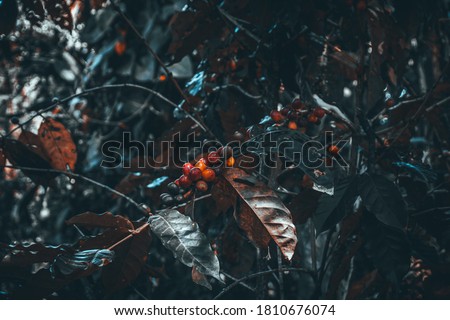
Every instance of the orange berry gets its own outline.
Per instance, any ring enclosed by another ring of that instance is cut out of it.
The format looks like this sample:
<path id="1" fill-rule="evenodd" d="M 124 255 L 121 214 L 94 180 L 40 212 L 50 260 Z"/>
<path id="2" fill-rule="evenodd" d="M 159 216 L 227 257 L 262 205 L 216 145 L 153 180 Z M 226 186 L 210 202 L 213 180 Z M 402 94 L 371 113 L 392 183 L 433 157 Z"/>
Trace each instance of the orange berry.
<path id="1" fill-rule="evenodd" d="M 330 145 L 332 146 L 329 146 L 328 150 L 331 154 L 335 155 L 338 154 L 338 153 L 340 149 L 335 145 Z"/>
<path id="2" fill-rule="evenodd" d="M 316 123 L 318 121 L 318 117 L 317 116 L 313 114 L 309 114 L 307 119 L 308 121 L 308 122 L 312 123 Z"/>
<path id="3" fill-rule="evenodd" d="M 229 60 L 229 68 L 233 71 L 235 71 L 237 67 L 236 61 L 234 59 L 230 59 L 232 60 Z"/>
<path id="4" fill-rule="evenodd" d="M 165 74 L 161 74 L 159 77 L 159 81 L 163 82 L 167 80 L 167 76 Z"/>
<path id="5" fill-rule="evenodd" d="M 117 41 L 115 44 L 114 49 L 117 55 L 121 56 L 125 53 L 126 49 L 126 43 L 123 41 Z"/>
<path id="6" fill-rule="evenodd" d="M 210 168 L 206 168 L 202 173 L 202 179 L 207 182 L 211 182 L 215 180 L 216 175 L 214 170 Z"/>
<path id="7" fill-rule="evenodd" d="M 200 169 L 203 172 L 207 167 L 206 160 L 203 158 L 201 158 L 195 165 L 195 167 Z"/>
<path id="8" fill-rule="evenodd" d="M 227 167 L 233 167 L 235 163 L 235 158 L 233 157 L 231 157 L 227 159 L 226 164 Z"/>
<path id="9" fill-rule="evenodd" d="M 278 111 L 276 110 L 272 110 L 270 114 L 270 116 L 274 122 L 278 123 L 283 121 L 284 120 L 284 116 Z"/>
<path id="10" fill-rule="evenodd" d="M 293 130 L 297 130 L 298 128 L 297 123 L 294 121 L 289 121 L 288 126 L 289 129 Z"/>

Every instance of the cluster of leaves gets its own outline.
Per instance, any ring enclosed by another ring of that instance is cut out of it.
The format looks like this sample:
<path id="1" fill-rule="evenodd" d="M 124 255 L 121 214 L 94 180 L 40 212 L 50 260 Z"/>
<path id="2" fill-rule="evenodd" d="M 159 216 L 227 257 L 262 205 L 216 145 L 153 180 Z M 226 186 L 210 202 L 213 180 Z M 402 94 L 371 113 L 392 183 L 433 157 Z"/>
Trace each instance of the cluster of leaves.
<path id="1" fill-rule="evenodd" d="M 273 1 L 267 0 L 114 1 L 2 0 L 0 4 L 0 66 L 0 168 L 0 293 L 8 298 L 211 298 L 218 295 L 230 298 L 448 298 L 450 294 L 449 111 L 448 91 L 450 87 L 448 1 L 332 0 Z M 167 184 L 180 175 L 179 160 L 195 161 L 204 156 L 190 138 L 258 143 L 257 157 L 236 154 L 236 167 L 224 169 L 209 193 L 161 210 L 160 194 L 167 191 Z M 282 128 L 268 117 L 271 110 L 290 104 L 295 97 L 310 109 L 319 107 L 327 112 L 319 124 L 305 124 L 299 128 Z M 332 132 L 336 141 L 352 140 L 339 151 L 349 166 L 311 168 L 295 156 L 311 141 L 323 143 L 325 149 L 312 151 L 319 158 L 326 156 L 326 132 Z M 138 153 L 132 140 L 124 147 L 120 167 L 101 167 L 103 142 L 122 139 L 128 131 L 135 142 L 155 141 L 155 147 L 146 154 Z M 274 151 L 264 144 L 268 132 L 278 143 L 290 141 L 294 148 Z M 174 160 L 164 141 L 183 147 Z"/>

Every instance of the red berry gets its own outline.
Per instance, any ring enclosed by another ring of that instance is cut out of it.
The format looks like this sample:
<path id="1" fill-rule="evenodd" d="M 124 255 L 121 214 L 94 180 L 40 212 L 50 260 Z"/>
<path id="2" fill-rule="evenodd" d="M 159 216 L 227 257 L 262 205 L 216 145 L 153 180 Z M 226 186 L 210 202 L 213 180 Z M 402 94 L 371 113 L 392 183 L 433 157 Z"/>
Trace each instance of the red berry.
<path id="1" fill-rule="evenodd" d="M 214 170 L 210 168 L 206 168 L 202 173 L 202 176 L 203 180 L 207 182 L 211 182 L 215 180 L 216 175 Z"/>
<path id="2" fill-rule="evenodd" d="M 185 188 L 187 188 L 191 186 L 192 185 L 192 181 L 191 180 L 188 176 L 184 175 L 182 176 L 178 179 L 179 181 L 180 187 Z"/>
<path id="3" fill-rule="evenodd" d="M 272 110 L 270 114 L 270 116 L 274 122 L 278 123 L 283 121 L 284 120 L 284 116 L 278 111 L 276 110 Z"/>
<path id="4" fill-rule="evenodd" d="M 335 155 L 338 154 L 338 153 L 340 149 L 335 145 L 330 145 L 332 146 L 329 146 L 328 150 L 331 154 Z"/>
<path id="5" fill-rule="evenodd" d="M 395 105 L 395 100 L 391 98 L 390 98 L 388 99 L 387 99 L 385 103 L 387 107 L 391 108 L 392 107 Z"/>
<path id="6" fill-rule="evenodd" d="M 316 108 L 315 110 L 314 108 L 313 114 L 319 118 L 323 118 L 324 117 L 326 113 L 324 109 L 320 108 Z"/>
<path id="7" fill-rule="evenodd" d="M 282 108 L 280 112 L 283 116 L 287 116 L 290 111 L 290 108 L 285 107 L 283 108 Z"/>
<path id="8" fill-rule="evenodd" d="M 297 110 L 300 109 L 304 108 L 305 106 L 301 101 L 301 100 L 297 98 L 293 100 L 291 106 L 292 104 L 292 108 L 297 109 Z"/>
<path id="9" fill-rule="evenodd" d="M 197 181 L 201 179 L 202 175 L 202 170 L 201 170 L 197 167 L 193 168 L 192 168 L 189 174 L 189 177 L 191 181 Z"/>
<path id="10" fill-rule="evenodd" d="M 313 114 L 308 115 L 308 119 L 307 117 L 308 122 L 313 123 L 317 123 L 318 119 L 319 118 L 315 115 Z"/>
<path id="11" fill-rule="evenodd" d="M 183 174 L 187 176 L 189 175 L 190 171 L 194 166 L 190 163 L 188 162 L 189 163 L 185 163 L 182 168 Z"/>
<path id="12" fill-rule="evenodd" d="M 198 180 L 195 186 L 197 190 L 201 192 L 205 192 L 208 191 L 208 185 L 205 181 L 201 180 L 199 182 Z"/>
<path id="13" fill-rule="evenodd" d="M 210 152 L 207 157 L 207 161 L 211 164 L 216 164 L 220 161 L 221 157 L 219 156 L 218 152 L 212 151 L 214 152 Z"/>

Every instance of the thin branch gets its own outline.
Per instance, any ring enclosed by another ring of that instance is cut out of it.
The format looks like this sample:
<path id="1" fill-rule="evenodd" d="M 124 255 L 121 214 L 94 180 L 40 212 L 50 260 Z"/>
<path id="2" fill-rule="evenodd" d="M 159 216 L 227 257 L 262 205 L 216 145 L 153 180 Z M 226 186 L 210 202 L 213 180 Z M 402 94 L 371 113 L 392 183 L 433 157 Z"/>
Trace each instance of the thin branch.
<path id="1" fill-rule="evenodd" d="M 176 89 L 185 102 L 190 106 L 191 106 L 188 98 L 176 80 L 173 75 L 158 55 L 152 48 L 148 42 L 145 38 L 139 31 L 133 23 L 125 14 L 116 3 L 112 1 L 111 5 L 112 7 L 128 25 L 143 44 L 159 65 L 163 69 L 165 73 Z M 200 127 L 204 131 L 214 137 L 214 135 L 209 128 L 205 125 L 201 119 L 193 117 L 187 110 L 180 109 L 185 112 L 189 118 L 193 119 Z"/>
<path id="2" fill-rule="evenodd" d="M 34 115 L 29 119 L 21 123 L 21 125 L 13 129 L 4 136 L 8 137 L 22 126 L 32 121 L 36 117 L 41 115 L 46 112 L 50 111 L 56 107 L 61 104 L 69 101 L 75 98 L 91 94 L 98 91 L 113 89 L 124 88 L 132 88 L 142 90 L 147 92 L 159 98 L 167 103 L 173 107 L 182 111 L 201 128 L 206 132 L 208 131 L 203 125 L 203 124 L 190 114 L 184 110 L 178 105 L 164 96 L 158 92 L 149 88 L 139 85 L 127 83 L 120 84 L 105 85 L 88 89 L 83 91 L 69 96 L 52 103 L 52 104 L 45 108 L 40 110 Z M 8 115 L 8 117 L 21 116 L 27 113 L 24 112 Z"/>
<path id="3" fill-rule="evenodd" d="M 8 165 L 3 165 L 5 166 L 0 166 L 0 168 L 6 168 L 23 170 L 30 171 L 38 172 L 51 173 L 63 174 L 73 178 L 82 180 L 88 182 L 106 190 L 124 199 L 134 206 L 147 216 L 153 215 L 146 209 L 131 198 L 124 194 L 106 185 L 101 183 L 82 175 L 71 172 L 58 170 L 54 169 L 48 169 L 27 167 Z"/>
<path id="4" fill-rule="evenodd" d="M 125 237 L 120 240 L 109 247 L 108 246 L 107 250 L 114 250 L 116 247 L 130 239 L 144 230 L 150 227 L 149 223 L 146 223 L 144 224 L 135 230 L 133 230 Z"/>
<path id="5" fill-rule="evenodd" d="M 426 110 L 426 105 L 432 96 L 432 95 L 437 87 L 437 86 L 447 72 L 450 67 L 450 62 L 447 62 L 447 63 L 438 79 L 436 80 L 431 88 L 427 93 L 418 109 L 408 122 L 399 132 L 392 142 L 390 143 L 389 148 L 390 148 L 400 139 L 404 132 L 408 129 L 411 124 L 414 124 L 417 119 L 422 113 L 422 112 Z"/>
<path id="6" fill-rule="evenodd" d="M 312 276 L 314 274 L 309 270 L 304 269 L 302 268 L 281 268 L 283 269 L 266 270 L 251 274 L 241 278 L 235 281 L 231 284 L 223 289 L 217 296 L 215 296 L 213 300 L 217 300 L 218 299 L 242 282 L 248 280 L 259 277 L 263 275 L 275 273 L 280 272 L 299 272 L 308 274 Z"/>
<path id="7" fill-rule="evenodd" d="M 253 292 L 257 291 L 256 290 L 256 289 L 252 287 L 249 285 L 248 285 L 244 282 L 239 282 L 239 286 L 240 285 L 248 289 Z M 220 273 L 224 275 L 226 277 L 234 281 L 238 281 L 238 279 L 231 275 L 226 273 L 226 272 L 221 271 Z"/>

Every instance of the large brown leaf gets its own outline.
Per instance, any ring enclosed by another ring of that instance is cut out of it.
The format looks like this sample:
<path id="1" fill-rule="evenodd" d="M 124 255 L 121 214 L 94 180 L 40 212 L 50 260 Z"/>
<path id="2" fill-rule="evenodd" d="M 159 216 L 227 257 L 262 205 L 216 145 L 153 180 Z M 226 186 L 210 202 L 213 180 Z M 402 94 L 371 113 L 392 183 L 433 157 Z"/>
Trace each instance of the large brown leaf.
<path id="1" fill-rule="evenodd" d="M 42 122 L 38 131 L 38 135 L 48 157 L 49 157 L 51 166 L 55 169 L 63 171 L 67 170 L 67 165 L 72 171 L 74 169 L 77 158 L 76 146 L 68 130 L 59 122 L 51 118 L 47 118 Z"/>
<path id="2" fill-rule="evenodd" d="M 291 260 L 297 243 L 296 229 L 292 221 L 292 217 L 290 212 L 275 193 L 264 184 L 258 181 L 249 183 L 245 183 L 251 176 L 246 173 L 242 170 L 237 168 L 232 168 L 224 171 L 223 175 L 237 193 L 240 201 L 237 204 L 236 217 L 241 228 L 245 231 L 247 235 L 258 247 L 267 247 L 271 237 L 278 246 L 286 259 Z"/>
<path id="3" fill-rule="evenodd" d="M 96 227 L 103 228 L 108 228 L 128 230 L 134 230 L 134 227 L 130 220 L 122 216 L 118 215 L 113 215 L 112 213 L 108 212 L 99 215 L 95 213 L 90 212 L 86 212 L 75 216 L 68 220 L 66 223 L 70 225 L 85 226 L 83 227 L 92 228 Z"/>
<path id="4" fill-rule="evenodd" d="M 139 276 L 148 257 L 148 252 L 151 244 L 152 238 L 150 234 L 148 224 L 140 222 L 135 224 L 136 229 L 132 238 L 116 247 L 114 250 L 115 254 L 115 260 L 109 265 L 104 268 L 102 274 L 102 279 L 105 289 L 106 294 L 111 294 L 120 290 L 126 287 L 134 281 Z"/>

